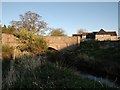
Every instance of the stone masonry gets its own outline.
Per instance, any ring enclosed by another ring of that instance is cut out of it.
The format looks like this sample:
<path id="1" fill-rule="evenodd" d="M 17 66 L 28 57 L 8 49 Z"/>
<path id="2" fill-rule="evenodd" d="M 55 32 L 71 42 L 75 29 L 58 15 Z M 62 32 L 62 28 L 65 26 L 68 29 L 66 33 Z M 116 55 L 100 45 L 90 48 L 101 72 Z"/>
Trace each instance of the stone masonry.
<path id="1" fill-rule="evenodd" d="M 44 36 L 43 39 L 47 42 L 48 46 L 49 47 L 53 48 L 57 50 L 60 50 L 71 46 L 74 45 L 80 44 L 80 37 L 78 36 L 74 37 L 68 36 Z M 17 39 L 16 41 L 17 37 L 16 39 L 15 36 L 7 34 L 2 34 L 2 45 L 8 44 L 13 47 L 16 47 L 17 45 Z"/>

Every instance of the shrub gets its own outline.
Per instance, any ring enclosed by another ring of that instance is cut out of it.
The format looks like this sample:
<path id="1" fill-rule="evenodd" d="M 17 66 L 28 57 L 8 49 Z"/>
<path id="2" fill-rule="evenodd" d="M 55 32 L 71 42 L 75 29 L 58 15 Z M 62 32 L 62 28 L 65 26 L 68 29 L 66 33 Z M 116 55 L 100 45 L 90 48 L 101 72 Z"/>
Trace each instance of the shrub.
<path id="1" fill-rule="evenodd" d="M 8 26 L 7 28 L 5 24 L 1 29 L 2 29 L 2 33 L 11 34 L 12 34 L 16 31 L 14 27 L 13 27 Z"/>
<path id="2" fill-rule="evenodd" d="M 12 58 L 12 53 L 13 55 L 12 51 L 13 53 L 13 48 L 11 47 L 7 44 L 6 45 L 2 45 L 2 58 L 4 59 L 8 59 Z"/>
<path id="3" fill-rule="evenodd" d="M 15 36 L 19 38 L 20 45 L 18 46 L 21 51 L 25 51 L 30 52 L 33 54 L 40 54 L 45 51 L 47 47 L 47 43 L 45 42 L 43 38 L 36 36 L 34 32 L 31 32 L 26 29 L 27 28 L 22 28 L 21 30 L 13 34 L 15 35 Z"/>

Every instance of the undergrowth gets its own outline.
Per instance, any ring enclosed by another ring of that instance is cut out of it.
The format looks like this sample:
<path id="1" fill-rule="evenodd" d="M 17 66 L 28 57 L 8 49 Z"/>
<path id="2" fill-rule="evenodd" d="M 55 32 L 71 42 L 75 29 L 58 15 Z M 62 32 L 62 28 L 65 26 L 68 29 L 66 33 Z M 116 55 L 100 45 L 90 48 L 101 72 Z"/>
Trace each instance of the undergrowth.
<path id="1" fill-rule="evenodd" d="M 31 57 L 33 58 L 27 57 L 19 58 L 19 59 L 15 61 L 11 60 L 9 63 L 9 66 L 6 66 L 6 73 L 3 73 L 3 81 L 2 86 L 3 84 L 3 89 L 18 88 L 37 88 L 41 89 L 48 88 L 105 88 L 108 86 L 101 85 L 99 82 L 91 80 L 81 78 L 80 76 L 74 73 L 74 71 L 68 68 L 60 67 L 62 66 L 58 65 L 52 63 L 48 61 L 43 57 L 39 56 L 40 57 Z M 4 66 L 6 61 L 2 61 L 4 62 L 3 64 Z M 5 66 L 3 68 L 5 71 Z"/>

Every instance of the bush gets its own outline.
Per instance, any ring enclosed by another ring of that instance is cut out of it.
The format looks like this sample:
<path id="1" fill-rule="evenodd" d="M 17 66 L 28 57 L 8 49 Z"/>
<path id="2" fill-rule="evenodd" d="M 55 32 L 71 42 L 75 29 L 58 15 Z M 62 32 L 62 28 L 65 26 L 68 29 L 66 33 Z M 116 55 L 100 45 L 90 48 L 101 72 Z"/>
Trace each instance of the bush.
<path id="1" fill-rule="evenodd" d="M 2 33 L 11 34 L 15 34 L 13 33 L 17 30 L 13 27 L 8 26 L 7 28 L 5 24 L 1 29 L 2 29 Z"/>
<path id="2" fill-rule="evenodd" d="M 13 53 L 13 47 L 10 47 L 7 43 L 6 45 L 2 45 L 2 58 L 4 59 L 8 59 L 12 58 L 12 53 L 13 55 L 12 51 Z"/>
<path id="3" fill-rule="evenodd" d="M 36 36 L 34 32 L 31 32 L 26 29 L 27 28 L 22 28 L 21 30 L 13 34 L 20 39 L 19 40 L 20 45 L 18 46 L 21 51 L 25 51 L 30 52 L 33 54 L 40 54 L 45 51 L 47 47 L 47 43 L 45 42 L 43 38 Z"/>

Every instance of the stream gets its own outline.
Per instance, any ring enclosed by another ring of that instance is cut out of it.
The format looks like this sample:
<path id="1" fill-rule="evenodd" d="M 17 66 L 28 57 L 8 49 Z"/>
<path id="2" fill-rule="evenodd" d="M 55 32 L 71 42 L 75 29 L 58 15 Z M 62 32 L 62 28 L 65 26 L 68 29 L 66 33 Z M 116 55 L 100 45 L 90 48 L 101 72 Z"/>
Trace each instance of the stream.
<path id="1" fill-rule="evenodd" d="M 108 79 L 101 77 L 97 77 L 93 75 L 82 73 L 80 73 L 80 76 L 83 78 L 92 80 L 97 81 L 101 84 L 102 87 L 103 85 L 103 84 L 109 87 L 116 88 L 120 88 L 120 86 L 116 85 L 115 82 L 117 80 L 113 81 L 112 81 Z"/>

